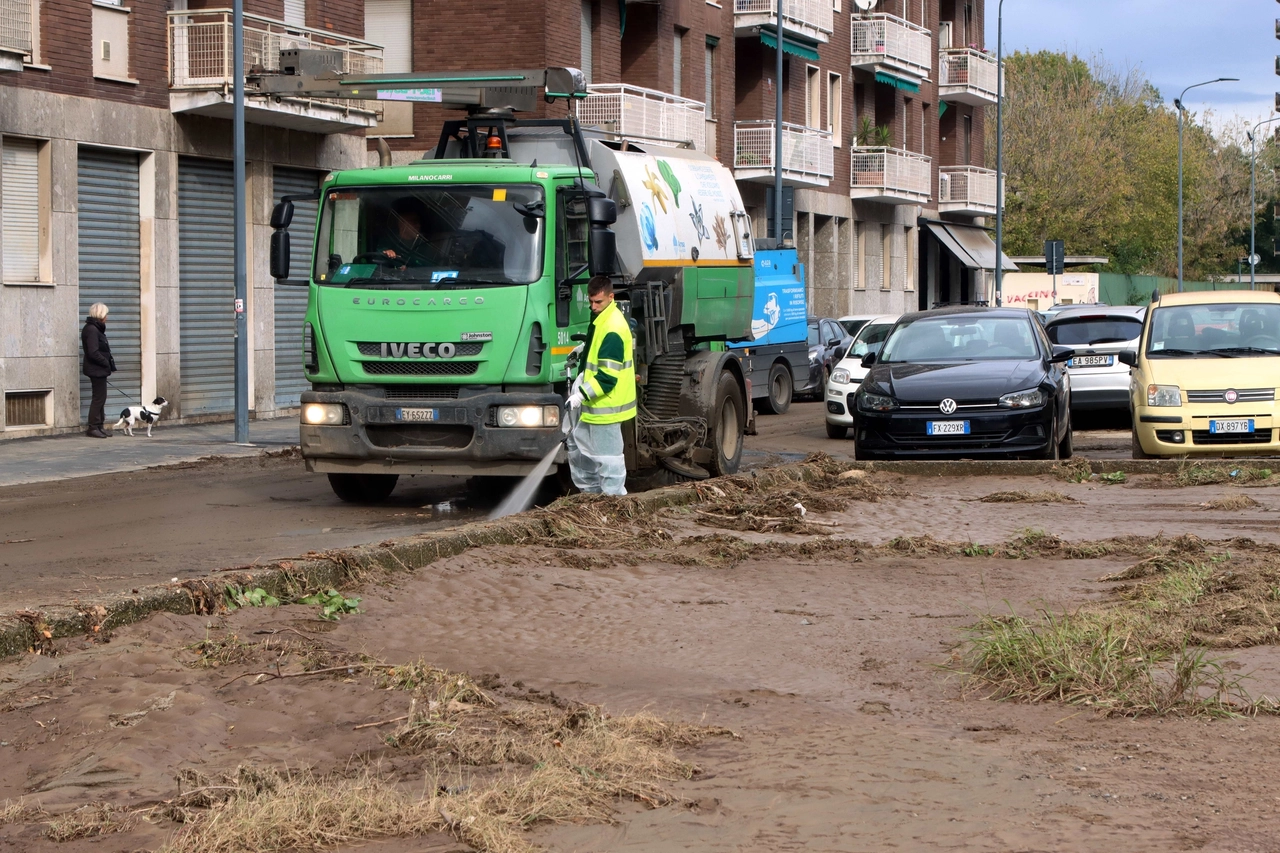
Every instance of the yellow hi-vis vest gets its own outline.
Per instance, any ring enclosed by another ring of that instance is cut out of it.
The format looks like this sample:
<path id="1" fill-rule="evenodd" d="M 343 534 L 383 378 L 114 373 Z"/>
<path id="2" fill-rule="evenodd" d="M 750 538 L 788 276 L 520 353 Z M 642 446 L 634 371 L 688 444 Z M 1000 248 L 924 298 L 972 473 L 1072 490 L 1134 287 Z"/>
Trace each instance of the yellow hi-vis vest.
<path id="1" fill-rule="evenodd" d="M 586 357 L 582 386 L 584 397 L 580 419 L 585 423 L 602 424 L 617 423 L 635 418 L 637 409 L 633 340 L 627 319 L 615 302 L 611 303 L 592 320 L 591 344 Z M 610 358 L 600 358 L 600 349 L 605 340 L 612 332 L 622 340 L 621 360 L 616 359 L 617 354 L 606 347 L 606 353 Z M 600 375 L 607 375 L 616 380 L 607 392 L 600 380 Z"/>

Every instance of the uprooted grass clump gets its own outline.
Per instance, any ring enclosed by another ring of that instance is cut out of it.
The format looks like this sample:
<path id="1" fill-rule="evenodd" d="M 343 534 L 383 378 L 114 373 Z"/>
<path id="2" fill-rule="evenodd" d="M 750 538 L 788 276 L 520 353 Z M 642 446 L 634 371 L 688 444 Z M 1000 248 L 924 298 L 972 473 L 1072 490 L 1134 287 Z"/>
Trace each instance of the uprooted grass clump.
<path id="1" fill-rule="evenodd" d="M 1238 494 L 1212 499 L 1201 503 L 1201 508 L 1212 510 L 1226 510 L 1233 511 L 1259 507 L 1260 503 L 1247 495 Z"/>
<path id="2" fill-rule="evenodd" d="M 1180 466 L 1174 473 L 1162 475 L 1161 480 L 1166 486 L 1187 487 L 1225 483 L 1239 485 L 1250 483 L 1261 483 L 1269 480 L 1273 474 L 1272 469 L 1230 464 L 1206 464 L 1197 462 Z"/>
<path id="3" fill-rule="evenodd" d="M 998 491 L 976 499 L 978 502 L 989 503 L 1080 503 L 1077 499 L 1070 497 L 1059 492 L 1048 490 L 1038 491 L 1018 490 Z"/>
<path id="4" fill-rule="evenodd" d="M 189 770 L 180 775 L 181 794 L 158 809 L 162 815 L 184 823 L 161 853 L 223 853 L 315 848 L 391 836 L 414 836 L 445 831 L 479 850 L 500 853 L 532 850 L 522 833 L 536 823 L 609 822 L 619 799 L 632 799 L 654 808 L 672 801 L 665 784 L 697 774 L 698 768 L 675 755 L 673 748 L 695 746 L 708 736 L 733 735 L 726 730 L 669 722 L 648 714 L 611 717 L 600 708 L 550 696 L 538 701 L 496 696 L 464 673 L 451 672 L 418 662 L 404 665 L 369 665 L 374 688 L 407 693 L 407 714 L 386 722 L 399 724 L 384 740 L 395 751 L 434 759 L 425 780 L 406 783 L 366 770 L 353 775 L 240 768 L 235 773 L 212 779 Z"/>
<path id="5" fill-rule="evenodd" d="M 1210 650 L 1280 643 L 1280 555 L 1276 548 L 1241 540 L 1228 550 L 1213 546 L 1192 537 L 1183 538 L 1102 581 L 1117 583 L 1110 601 L 1085 605 L 1074 612 L 1054 614 L 1041 610 L 1034 616 L 984 616 L 969 632 L 966 649 L 953 663 L 976 686 L 996 697 L 1025 701 L 1058 701 L 1089 705 L 1118 715 L 1275 713 L 1278 704 L 1272 699 L 1253 699 L 1245 689 L 1243 676 L 1233 675 Z"/>

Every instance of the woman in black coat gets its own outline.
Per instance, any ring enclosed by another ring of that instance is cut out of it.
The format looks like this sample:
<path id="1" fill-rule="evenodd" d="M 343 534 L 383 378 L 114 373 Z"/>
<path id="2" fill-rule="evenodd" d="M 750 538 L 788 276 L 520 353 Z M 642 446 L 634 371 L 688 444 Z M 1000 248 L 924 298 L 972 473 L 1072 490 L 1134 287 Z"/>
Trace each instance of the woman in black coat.
<path id="1" fill-rule="evenodd" d="M 112 435 L 104 430 L 104 411 L 107 394 L 107 377 L 117 370 L 105 332 L 106 318 L 109 310 L 106 304 L 99 302 L 92 305 L 82 333 L 82 343 L 84 354 L 82 373 L 90 379 L 92 394 L 88 416 L 87 435 L 96 438 L 107 438 Z"/>

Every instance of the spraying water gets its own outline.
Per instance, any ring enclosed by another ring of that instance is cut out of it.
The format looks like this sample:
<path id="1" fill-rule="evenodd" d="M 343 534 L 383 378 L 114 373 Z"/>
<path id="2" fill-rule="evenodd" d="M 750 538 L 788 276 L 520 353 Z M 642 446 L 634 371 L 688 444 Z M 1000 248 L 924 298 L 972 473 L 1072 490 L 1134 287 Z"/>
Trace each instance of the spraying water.
<path id="1" fill-rule="evenodd" d="M 557 444 L 547 453 L 534 470 L 523 479 L 506 499 L 490 513 L 489 519 L 497 519 L 509 515 L 525 511 L 531 504 L 538 488 L 548 473 L 557 453 L 562 445 Z"/>

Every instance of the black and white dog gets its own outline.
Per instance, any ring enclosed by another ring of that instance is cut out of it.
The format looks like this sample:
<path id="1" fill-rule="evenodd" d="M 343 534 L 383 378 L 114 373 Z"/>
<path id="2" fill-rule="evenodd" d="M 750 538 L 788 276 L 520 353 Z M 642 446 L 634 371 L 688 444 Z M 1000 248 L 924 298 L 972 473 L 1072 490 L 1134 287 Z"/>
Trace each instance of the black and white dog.
<path id="1" fill-rule="evenodd" d="M 143 406 L 129 406 L 122 411 L 119 421 L 112 426 L 113 430 L 124 426 L 124 432 L 130 436 L 134 435 L 133 428 L 145 422 L 147 430 L 147 436 L 151 437 L 153 424 L 159 419 L 163 408 L 167 405 L 167 399 L 158 396 L 151 404 Z"/>

